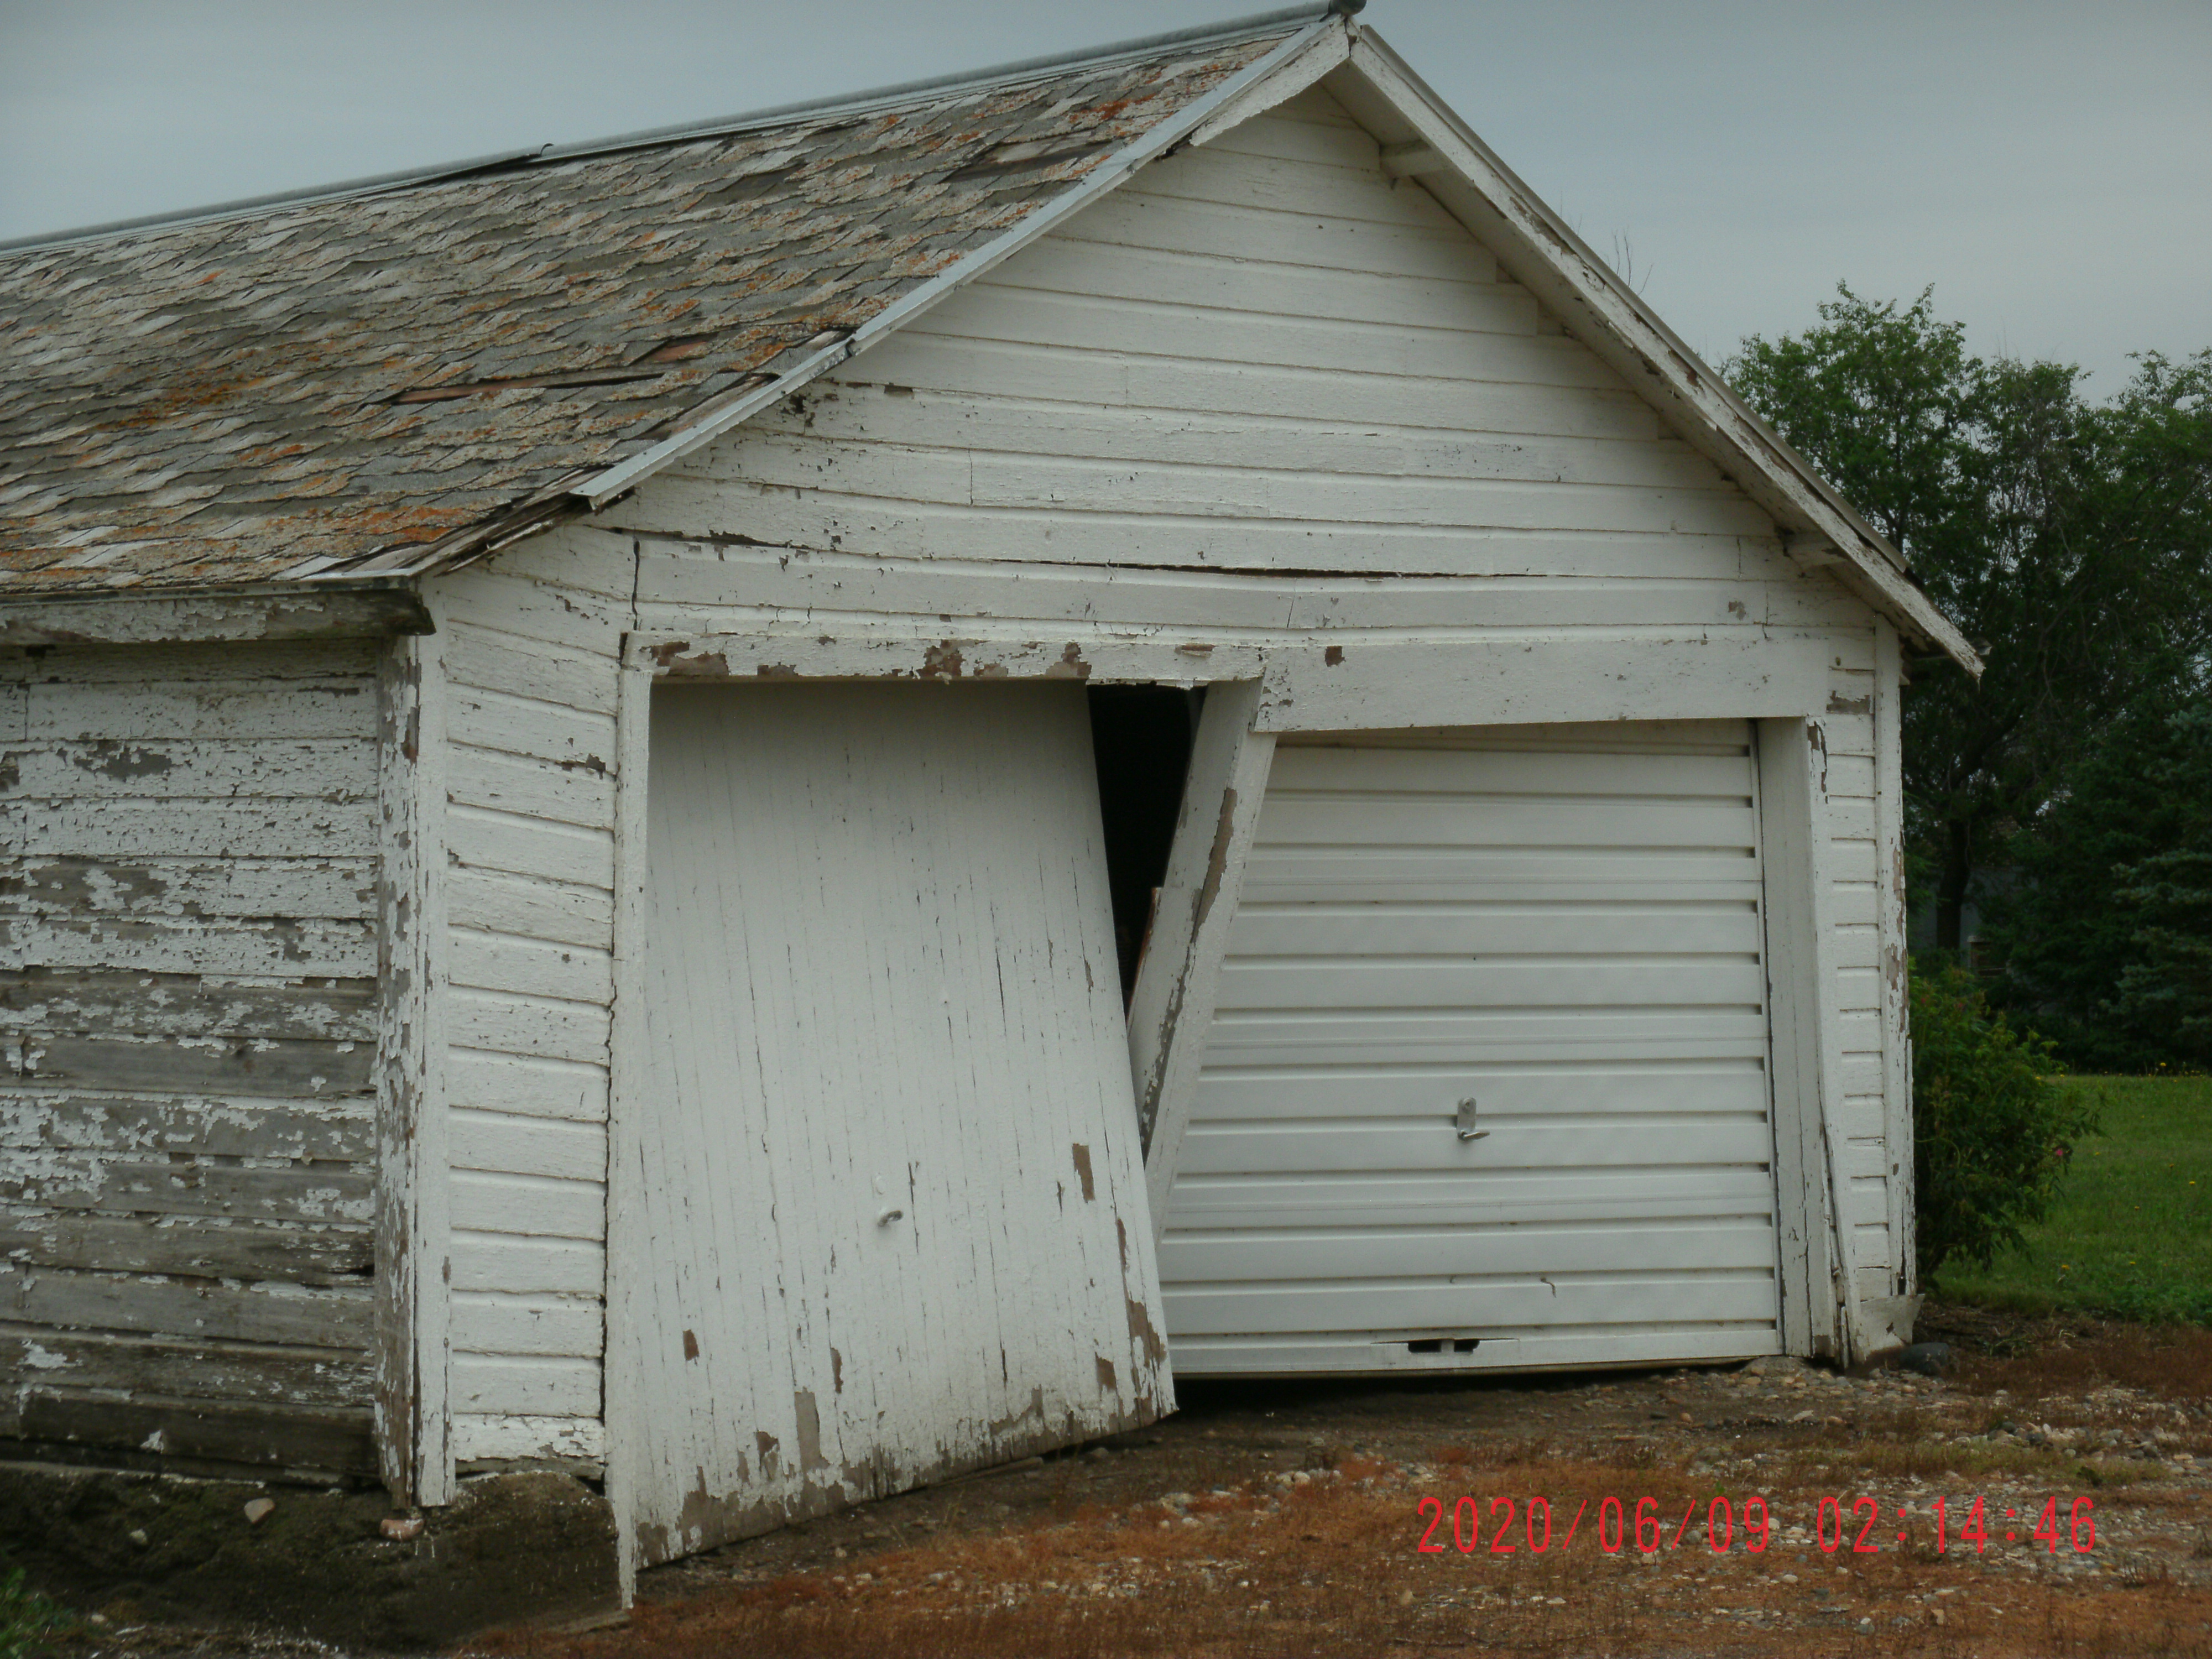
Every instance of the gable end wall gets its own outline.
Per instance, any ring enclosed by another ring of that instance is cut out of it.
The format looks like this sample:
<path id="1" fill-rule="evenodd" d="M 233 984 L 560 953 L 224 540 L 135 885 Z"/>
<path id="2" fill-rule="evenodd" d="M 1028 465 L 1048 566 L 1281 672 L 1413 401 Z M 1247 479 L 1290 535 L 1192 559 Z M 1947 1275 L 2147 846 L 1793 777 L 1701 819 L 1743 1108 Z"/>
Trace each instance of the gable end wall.
<path id="1" fill-rule="evenodd" d="M 1898 1020 L 1883 989 L 1876 757 L 1877 624 L 1866 605 L 1784 558 L 1771 521 L 1547 315 L 1416 184 L 1383 179 L 1372 141 L 1319 91 L 1161 164 L 830 379 L 673 467 L 587 525 L 562 529 L 432 585 L 451 708 L 449 850 L 456 1445 L 461 1459 L 599 1455 L 616 680 L 622 638 L 728 635 L 966 641 L 1139 638 L 1316 660 L 1333 645 L 1370 685 L 1443 686 L 1493 652 L 1507 675 L 1533 642 L 1628 666 L 1789 651 L 1810 662 L 1829 751 L 1830 849 L 1856 1247 L 1863 1294 L 1897 1292 Z M 1268 714 L 1285 729 L 1364 723 L 1291 686 Z"/>

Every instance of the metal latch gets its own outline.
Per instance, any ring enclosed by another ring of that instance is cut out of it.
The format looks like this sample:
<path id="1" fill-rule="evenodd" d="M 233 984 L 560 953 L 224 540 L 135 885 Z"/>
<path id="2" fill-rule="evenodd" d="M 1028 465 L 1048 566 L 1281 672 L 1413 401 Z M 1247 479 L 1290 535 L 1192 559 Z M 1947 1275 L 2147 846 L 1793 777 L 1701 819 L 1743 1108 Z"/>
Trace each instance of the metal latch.
<path id="1" fill-rule="evenodd" d="M 1486 1137 L 1490 1131 L 1476 1127 L 1477 1102 L 1474 1097 L 1463 1098 L 1459 1102 L 1455 1116 L 1455 1124 L 1458 1139 L 1462 1141 L 1470 1141 Z"/>

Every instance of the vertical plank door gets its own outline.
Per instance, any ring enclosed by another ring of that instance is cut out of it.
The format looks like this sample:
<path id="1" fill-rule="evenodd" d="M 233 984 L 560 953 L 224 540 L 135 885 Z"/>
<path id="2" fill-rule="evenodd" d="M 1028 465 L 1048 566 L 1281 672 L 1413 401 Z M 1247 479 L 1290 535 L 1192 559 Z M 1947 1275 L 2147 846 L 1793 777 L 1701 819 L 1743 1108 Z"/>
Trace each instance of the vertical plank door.
<path id="1" fill-rule="evenodd" d="M 1340 1371 L 1599 1364 L 1750 1356 L 1779 1351 L 1778 1261 L 1756 767 L 1747 722 L 1703 721 L 1289 737 L 1279 741 L 1231 938 L 1197 1098 L 1169 1201 L 1160 1259 L 1176 1373 Z"/>
<path id="2" fill-rule="evenodd" d="M 659 688 L 651 697 L 646 962 L 648 1098 L 617 1103 L 641 1190 L 617 1195 L 634 1218 L 611 1322 L 616 1364 L 634 1366 L 635 1422 L 610 1425 L 610 1456 L 625 1457 L 641 1565 L 844 1503 L 1149 1420 L 1170 1404 L 1128 1069 L 1087 714 L 1080 687 L 849 684 Z"/>

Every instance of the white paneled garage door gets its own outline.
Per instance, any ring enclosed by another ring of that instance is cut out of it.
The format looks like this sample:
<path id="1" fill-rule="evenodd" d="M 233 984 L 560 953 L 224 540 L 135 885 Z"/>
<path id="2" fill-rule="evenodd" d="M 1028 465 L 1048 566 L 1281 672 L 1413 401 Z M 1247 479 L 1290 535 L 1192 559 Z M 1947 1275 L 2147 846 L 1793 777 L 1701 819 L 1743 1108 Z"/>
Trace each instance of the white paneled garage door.
<path id="1" fill-rule="evenodd" d="M 1745 721 L 1474 729 L 1286 739 L 1279 746 L 1231 939 L 1194 1120 L 1182 1151 L 1161 1256 L 1173 1362 L 1178 1374 L 1566 1365 L 1739 1356 L 1778 1352 L 1777 1257 L 1754 749 Z"/>

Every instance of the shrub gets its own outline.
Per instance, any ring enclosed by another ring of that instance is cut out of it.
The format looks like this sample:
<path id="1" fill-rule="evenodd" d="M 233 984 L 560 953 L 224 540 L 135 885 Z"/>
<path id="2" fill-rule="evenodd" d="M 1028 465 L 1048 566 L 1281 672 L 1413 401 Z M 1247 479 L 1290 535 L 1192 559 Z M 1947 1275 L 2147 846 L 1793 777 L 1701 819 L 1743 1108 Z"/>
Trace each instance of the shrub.
<path id="1" fill-rule="evenodd" d="M 2075 1139 L 2094 1128 L 2094 1111 L 2087 1101 L 2057 1085 L 2063 1069 L 2048 1042 L 2031 1032 L 2016 1032 L 1990 1007 L 1974 977 L 1954 963 L 1916 960 L 1911 975 L 1918 1267 L 1922 1284 L 1929 1283 L 1944 1261 L 1956 1259 L 1987 1267 L 1997 1253 L 2021 1244 L 2023 1225 L 2043 1218 Z"/>

